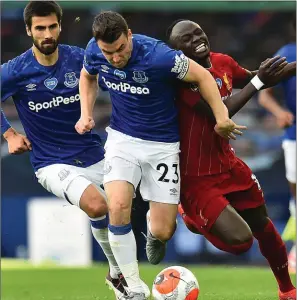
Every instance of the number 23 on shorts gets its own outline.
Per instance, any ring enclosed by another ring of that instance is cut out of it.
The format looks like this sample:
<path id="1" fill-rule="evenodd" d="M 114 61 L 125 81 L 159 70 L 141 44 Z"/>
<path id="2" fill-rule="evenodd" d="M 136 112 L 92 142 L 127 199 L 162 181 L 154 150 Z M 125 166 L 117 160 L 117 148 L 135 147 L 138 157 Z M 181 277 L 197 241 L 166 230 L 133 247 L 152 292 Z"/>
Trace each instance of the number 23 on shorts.
<path id="1" fill-rule="evenodd" d="M 173 163 L 170 165 L 169 165 L 165 163 L 159 163 L 156 168 L 161 174 L 157 181 L 159 181 L 167 183 L 169 183 L 171 182 L 175 184 L 178 184 L 180 179 L 179 172 L 179 167 L 178 163 Z"/>

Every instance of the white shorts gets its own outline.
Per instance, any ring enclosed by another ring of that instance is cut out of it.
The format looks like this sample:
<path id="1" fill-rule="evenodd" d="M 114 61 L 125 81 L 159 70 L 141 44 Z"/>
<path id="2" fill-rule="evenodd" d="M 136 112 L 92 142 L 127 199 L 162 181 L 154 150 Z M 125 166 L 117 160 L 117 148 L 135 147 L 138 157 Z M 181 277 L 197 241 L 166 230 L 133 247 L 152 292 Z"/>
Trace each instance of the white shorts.
<path id="1" fill-rule="evenodd" d="M 72 165 L 62 164 L 55 164 L 51 165 L 41 168 L 35 173 L 39 183 L 47 190 L 55 195 L 60 198 L 67 200 L 71 204 L 75 205 L 79 207 L 80 199 L 83 193 L 90 184 L 95 184 L 101 194 L 106 198 L 104 190 L 102 189 L 103 179 L 104 160 L 97 163 L 86 168 L 78 167 Z"/>
<path id="2" fill-rule="evenodd" d="M 122 180 L 131 183 L 136 189 L 140 181 L 140 192 L 144 201 L 150 201 L 173 204 L 178 204 L 180 197 L 180 185 L 179 142 L 175 143 L 167 143 L 148 141 L 132 137 L 119 132 L 108 127 L 106 130 L 109 134 L 105 146 L 105 167 L 104 184 L 116 180 Z"/>
<path id="3" fill-rule="evenodd" d="M 292 140 L 284 140 L 282 144 L 282 145 L 284 152 L 285 163 L 286 171 L 286 176 L 287 180 L 291 183 L 296 183 L 296 141 Z"/>

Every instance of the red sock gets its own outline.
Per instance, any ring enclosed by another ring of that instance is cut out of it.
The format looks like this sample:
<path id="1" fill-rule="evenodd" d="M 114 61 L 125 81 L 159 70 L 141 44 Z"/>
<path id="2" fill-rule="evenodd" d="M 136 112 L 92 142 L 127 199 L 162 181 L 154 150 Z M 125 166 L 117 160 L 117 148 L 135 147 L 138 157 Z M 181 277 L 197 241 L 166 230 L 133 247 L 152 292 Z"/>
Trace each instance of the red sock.
<path id="1" fill-rule="evenodd" d="M 291 281 L 288 270 L 288 263 L 286 247 L 275 227 L 270 219 L 264 230 L 260 232 L 253 232 L 254 237 L 258 240 L 260 250 L 262 254 L 267 260 L 270 266 L 278 283 L 281 292 L 287 292 L 295 288 L 294 287 Z"/>

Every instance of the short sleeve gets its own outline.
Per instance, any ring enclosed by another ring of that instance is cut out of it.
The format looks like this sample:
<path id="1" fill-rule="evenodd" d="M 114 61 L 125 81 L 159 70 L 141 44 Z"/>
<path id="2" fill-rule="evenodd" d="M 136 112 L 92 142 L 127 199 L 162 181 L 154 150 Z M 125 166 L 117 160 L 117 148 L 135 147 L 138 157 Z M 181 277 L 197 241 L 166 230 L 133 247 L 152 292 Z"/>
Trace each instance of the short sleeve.
<path id="1" fill-rule="evenodd" d="M 10 62 L 1 65 L 1 102 L 3 102 L 15 94 L 18 90 L 17 82 L 16 77 L 13 71 L 12 61 L 8 61 Z"/>
<path id="2" fill-rule="evenodd" d="M 91 75 L 96 75 L 99 73 L 97 68 L 96 65 L 96 55 L 94 51 L 94 43 L 93 38 L 88 44 L 85 50 L 83 65 L 84 69 Z"/>
<path id="3" fill-rule="evenodd" d="M 247 79 L 248 77 L 249 71 L 239 65 L 233 58 L 229 56 L 229 63 L 231 67 L 232 71 L 232 74 L 233 80 L 235 83 L 238 82 L 242 82 L 242 81 Z"/>

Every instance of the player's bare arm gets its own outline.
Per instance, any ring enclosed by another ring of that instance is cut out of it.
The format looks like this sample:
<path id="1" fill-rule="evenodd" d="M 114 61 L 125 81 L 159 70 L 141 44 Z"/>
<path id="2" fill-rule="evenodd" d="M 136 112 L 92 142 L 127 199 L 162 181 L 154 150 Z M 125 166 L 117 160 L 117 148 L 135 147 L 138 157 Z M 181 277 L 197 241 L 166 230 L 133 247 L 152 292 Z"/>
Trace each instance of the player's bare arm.
<path id="1" fill-rule="evenodd" d="M 229 119 L 228 111 L 226 107 L 222 101 L 217 85 L 214 79 L 210 73 L 206 69 L 202 67 L 191 59 L 189 59 L 189 68 L 187 73 L 183 80 L 183 81 L 190 82 L 197 84 L 199 87 L 200 92 L 202 96 L 211 108 L 217 124 L 215 128 L 216 132 L 223 137 L 227 138 L 236 139 L 235 134 L 242 134 L 239 129 L 245 129 L 245 126 L 237 125 L 233 121 Z"/>
<path id="2" fill-rule="evenodd" d="M 293 76 L 296 76 L 296 62 L 286 63 L 284 60 L 284 67 L 280 72 L 280 74 L 275 74 L 275 78 L 273 81 L 272 77 L 269 83 L 264 85 L 266 86 L 261 89 L 268 87 L 270 87 L 275 85 L 279 82 L 283 80 L 285 80 Z M 255 70 L 253 71 L 245 70 L 247 71 L 247 75 L 246 79 L 240 81 L 235 84 L 234 83 L 234 88 L 242 88 L 249 83 L 250 80 L 259 73 L 259 70 Z"/>
<path id="3" fill-rule="evenodd" d="M 10 154 L 21 154 L 28 151 L 32 150 L 31 144 L 27 137 L 19 133 L 14 129 L 13 128 L 9 128 L 3 135 L 8 144 L 8 149 Z"/>
<path id="4" fill-rule="evenodd" d="M 294 121 L 294 115 L 289 111 L 285 109 L 280 105 L 275 97 L 273 92 L 273 88 L 270 87 L 270 88 L 260 91 L 258 100 L 260 105 L 270 112 L 276 117 L 277 123 L 280 128 L 284 128 L 288 127 L 292 125 Z"/>
<path id="5" fill-rule="evenodd" d="M 81 108 L 81 117 L 78 121 L 75 126 L 76 131 L 80 134 L 84 134 L 86 132 L 90 131 L 95 125 L 93 118 L 93 110 L 98 90 L 98 86 L 97 75 L 91 75 L 83 68 L 81 71 L 79 83 L 80 98 Z"/>

